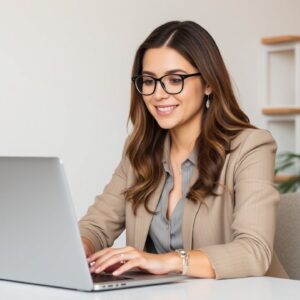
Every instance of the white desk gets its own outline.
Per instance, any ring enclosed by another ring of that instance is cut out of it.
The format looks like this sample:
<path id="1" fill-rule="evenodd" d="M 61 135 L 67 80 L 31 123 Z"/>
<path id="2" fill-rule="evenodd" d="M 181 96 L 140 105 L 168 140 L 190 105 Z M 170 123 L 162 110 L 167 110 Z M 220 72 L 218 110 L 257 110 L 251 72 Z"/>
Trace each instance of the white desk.
<path id="1" fill-rule="evenodd" d="M 153 286 L 144 287 L 110 291 L 94 292 L 83 292 L 31 285 L 10 282 L 0 281 L 0 299 L 11 300 L 21 299 L 24 300 L 36 300 L 34 299 L 45 300 L 53 299 L 72 300 L 82 299 L 91 300 L 130 300 L 191 300 L 195 299 L 200 300 L 278 300 L 300 299 L 300 281 L 265 277 L 257 277 L 255 278 L 232 279 L 226 280 L 218 280 L 191 279 L 183 282 Z"/>

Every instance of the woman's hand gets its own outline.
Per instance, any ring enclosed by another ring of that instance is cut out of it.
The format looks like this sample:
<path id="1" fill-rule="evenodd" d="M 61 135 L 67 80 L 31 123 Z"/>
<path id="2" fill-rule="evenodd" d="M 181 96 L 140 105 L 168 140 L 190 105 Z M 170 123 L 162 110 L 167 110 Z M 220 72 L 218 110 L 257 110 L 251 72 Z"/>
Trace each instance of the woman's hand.
<path id="1" fill-rule="evenodd" d="M 137 268 L 148 272 L 154 274 L 166 274 L 170 272 L 180 272 L 182 265 L 181 259 L 177 253 L 153 254 L 144 252 L 136 249 L 132 247 L 128 246 L 123 248 L 107 248 L 97 252 L 93 254 L 88 257 L 88 262 L 90 265 L 90 271 L 95 273 L 99 273 L 103 271 L 110 272 L 108 271 L 113 271 L 113 275 L 119 275 L 123 273 L 132 269 Z"/>
<path id="2" fill-rule="evenodd" d="M 86 256 L 87 257 L 91 256 L 95 251 L 94 247 L 91 241 L 88 239 L 84 237 L 81 237 L 82 242 Z"/>

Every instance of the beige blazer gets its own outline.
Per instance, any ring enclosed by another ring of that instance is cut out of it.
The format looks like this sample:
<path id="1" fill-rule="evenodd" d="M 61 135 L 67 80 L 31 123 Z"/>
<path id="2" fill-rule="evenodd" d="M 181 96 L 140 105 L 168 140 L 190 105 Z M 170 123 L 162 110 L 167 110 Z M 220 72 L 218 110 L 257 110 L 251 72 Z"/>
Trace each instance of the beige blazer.
<path id="1" fill-rule="evenodd" d="M 220 177 L 220 184 L 216 191 L 220 196 L 210 196 L 205 199 L 205 204 L 200 202 L 194 203 L 187 199 L 184 209 L 182 228 L 183 245 L 185 250 L 198 249 L 204 252 L 208 257 L 215 271 L 216 279 L 266 275 L 288 277 L 277 258 L 273 253 L 273 242 L 275 230 L 276 211 L 279 200 L 279 195 L 273 183 L 276 144 L 269 131 L 257 129 L 246 129 L 232 141 L 231 148 L 238 148 L 227 156 Z M 80 220 L 79 224 L 81 235 L 89 239 L 97 250 L 110 246 L 126 227 L 126 244 L 140 249 L 144 249 L 152 217 L 143 206 L 139 206 L 136 217 L 132 211 L 131 204 L 125 201 L 120 192 L 135 183 L 135 176 L 131 165 L 123 150 L 122 159 L 115 171 L 110 182 L 106 186 L 102 194 L 96 197 L 95 203 L 88 210 L 87 214 Z M 166 178 L 163 177 L 158 187 L 151 197 L 149 204 L 150 210 L 155 210 L 158 201 Z M 170 149 L 169 144 L 166 139 L 163 157 L 168 158 Z M 198 175 L 198 171 L 195 166 L 190 184 L 194 183 Z"/>

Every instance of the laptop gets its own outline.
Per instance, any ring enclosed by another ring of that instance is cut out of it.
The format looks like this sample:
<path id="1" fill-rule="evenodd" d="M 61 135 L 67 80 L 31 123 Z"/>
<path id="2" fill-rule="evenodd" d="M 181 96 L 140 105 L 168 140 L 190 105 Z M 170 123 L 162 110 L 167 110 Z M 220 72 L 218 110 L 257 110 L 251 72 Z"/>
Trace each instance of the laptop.
<path id="1" fill-rule="evenodd" d="M 85 291 L 98 291 L 166 283 L 182 280 L 184 276 L 173 274 L 160 276 L 136 272 L 129 272 L 120 276 L 104 273 L 97 275 L 91 275 L 82 244 L 74 208 L 62 161 L 55 157 L 0 157 L 0 280 L 6 280 L 80 290 Z"/>

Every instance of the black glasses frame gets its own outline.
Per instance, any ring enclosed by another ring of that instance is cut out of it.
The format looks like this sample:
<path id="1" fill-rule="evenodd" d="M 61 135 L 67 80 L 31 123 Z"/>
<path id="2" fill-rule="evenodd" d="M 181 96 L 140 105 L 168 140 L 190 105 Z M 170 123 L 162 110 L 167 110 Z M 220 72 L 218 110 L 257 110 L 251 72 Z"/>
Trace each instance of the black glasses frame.
<path id="1" fill-rule="evenodd" d="M 175 74 L 177 73 L 171 74 L 167 74 L 159 78 L 156 78 L 150 75 L 136 75 L 131 78 L 134 84 L 137 91 L 142 95 L 146 96 L 153 95 L 156 89 L 157 83 L 159 81 L 161 86 L 167 94 L 173 95 L 181 93 L 184 87 L 184 80 L 187 78 L 194 76 L 201 76 L 201 73 L 199 72 L 196 73 L 188 74 Z M 163 82 L 162 83 L 162 79 L 171 75 L 175 75 L 181 77 L 182 81 L 182 87 L 180 91 L 175 93 L 170 93 L 167 91 L 165 86 Z M 138 89 L 137 80 L 138 79 L 145 76 L 149 77 L 154 80 L 155 83 L 153 92 L 148 94 L 143 93 Z"/>

